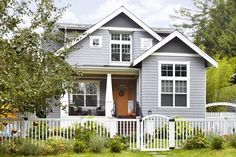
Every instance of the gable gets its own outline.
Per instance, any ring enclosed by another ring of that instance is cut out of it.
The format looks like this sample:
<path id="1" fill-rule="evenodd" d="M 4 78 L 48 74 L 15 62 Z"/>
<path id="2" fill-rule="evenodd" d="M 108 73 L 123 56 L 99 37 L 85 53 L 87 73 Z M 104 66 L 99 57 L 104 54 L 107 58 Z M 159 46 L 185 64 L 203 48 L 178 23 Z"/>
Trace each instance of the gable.
<path id="1" fill-rule="evenodd" d="M 110 21 L 103 25 L 103 26 L 108 27 L 119 27 L 134 28 L 141 28 L 138 24 L 133 21 L 133 20 L 123 13 L 121 13 L 118 15 Z"/>
<path id="2" fill-rule="evenodd" d="M 182 41 L 178 38 L 176 37 L 174 38 L 170 41 L 157 50 L 156 52 L 170 52 L 183 53 L 187 53 L 193 54 L 197 53 Z"/>
<path id="3" fill-rule="evenodd" d="M 180 40 L 195 52 L 198 54 L 207 61 L 207 65 L 209 66 L 213 65 L 212 66 L 218 67 L 218 63 L 212 58 L 204 52 L 198 47 L 193 43 L 186 37 L 179 32 L 177 31 L 175 31 L 165 38 L 158 43 L 156 45 L 149 49 L 133 61 L 133 64 L 134 66 L 141 62 L 146 58 L 158 50 L 171 41 L 175 38 L 178 38 Z"/>
<path id="4" fill-rule="evenodd" d="M 68 43 L 59 49 L 58 49 L 56 53 L 59 54 L 64 50 L 70 48 L 81 41 L 89 35 L 93 33 L 95 31 L 101 27 L 105 24 L 114 19 L 118 15 L 122 13 L 129 17 L 131 19 L 138 25 L 151 35 L 156 39 L 159 41 L 163 40 L 162 39 L 162 37 L 155 32 L 142 21 L 135 16 L 129 11 L 124 7 L 123 6 L 121 7 L 109 15 L 105 17 L 105 18 L 101 20 L 86 31 L 80 35 L 74 40 L 72 42 Z"/>

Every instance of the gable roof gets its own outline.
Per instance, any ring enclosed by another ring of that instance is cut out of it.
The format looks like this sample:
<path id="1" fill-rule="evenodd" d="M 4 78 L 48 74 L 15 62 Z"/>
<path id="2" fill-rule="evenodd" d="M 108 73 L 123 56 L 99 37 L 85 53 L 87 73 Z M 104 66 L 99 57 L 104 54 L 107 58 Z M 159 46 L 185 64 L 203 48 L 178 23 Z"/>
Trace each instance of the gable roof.
<path id="1" fill-rule="evenodd" d="M 134 60 L 133 63 L 134 66 L 141 62 L 142 61 L 156 51 L 173 39 L 176 37 L 178 38 L 188 46 L 191 48 L 202 57 L 212 65 L 216 67 L 218 67 L 218 63 L 212 58 L 204 52 L 198 47 L 193 43 L 186 37 L 177 31 L 175 31 L 162 40 L 154 46 L 149 49 Z"/>
<path id="2" fill-rule="evenodd" d="M 160 36 L 143 22 L 129 11 L 123 6 L 121 6 L 121 7 L 112 13 L 110 14 L 100 21 L 87 30 L 77 38 L 75 40 L 68 44 L 60 48 L 57 52 L 58 53 L 66 48 L 69 48 L 73 46 L 82 40 L 90 34 L 92 33 L 99 28 L 114 18 L 121 13 L 124 13 L 126 15 L 141 27 L 154 37 L 159 41 L 162 40 L 162 37 Z"/>

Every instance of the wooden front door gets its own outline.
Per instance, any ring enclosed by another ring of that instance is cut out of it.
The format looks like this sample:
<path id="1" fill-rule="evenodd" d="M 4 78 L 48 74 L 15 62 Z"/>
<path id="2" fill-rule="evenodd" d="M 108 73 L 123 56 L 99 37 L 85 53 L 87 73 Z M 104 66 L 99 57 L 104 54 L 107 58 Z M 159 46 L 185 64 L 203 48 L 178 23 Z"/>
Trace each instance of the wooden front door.
<path id="1" fill-rule="evenodd" d="M 115 102 L 116 108 L 116 112 L 118 116 L 128 116 L 132 113 L 128 113 L 131 111 L 128 111 L 128 102 L 134 101 L 135 81 L 136 80 L 112 80 L 113 88 L 113 98 Z"/>

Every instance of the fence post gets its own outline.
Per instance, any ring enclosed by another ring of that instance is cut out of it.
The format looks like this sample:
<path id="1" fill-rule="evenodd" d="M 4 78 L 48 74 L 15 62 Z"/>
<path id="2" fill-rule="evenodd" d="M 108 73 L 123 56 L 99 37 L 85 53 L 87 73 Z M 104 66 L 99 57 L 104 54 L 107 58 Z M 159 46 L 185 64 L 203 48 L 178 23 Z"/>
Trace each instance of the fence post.
<path id="1" fill-rule="evenodd" d="M 175 147 L 175 119 L 174 118 L 170 118 L 169 121 L 169 149 L 174 149 Z"/>
<path id="2" fill-rule="evenodd" d="M 143 144 L 144 138 L 143 140 L 144 136 L 144 123 L 143 125 L 144 122 L 141 118 L 140 121 L 140 125 L 141 123 L 140 128 L 141 141 L 140 144 L 140 150 L 144 149 L 143 148 Z"/>
<path id="3" fill-rule="evenodd" d="M 110 118 L 106 118 L 107 121 L 109 121 L 110 135 L 110 137 L 114 137 L 118 132 L 118 126 L 119 128 L 118 124 L 118 120 L 116 119 Z"/>
<path id="4" fill-rule="evenodd" d="M 21 133 L 20 134 L 21 138 L 26 138 L 26 130 L 27 132 L 26 127 L 26 120 L 22 119 L 20 119 L 20 131 Z"/>
<path id="5" fill-rule="evenodd" d="M 140 125 L 141 121 L 141 117 L 136 117 L 136 146 L 137 144 L 136 148 L 138 149 L 142 148 L 140 146 L 140 135 L 141 137 L 140 131 L 141 133 Z"/>

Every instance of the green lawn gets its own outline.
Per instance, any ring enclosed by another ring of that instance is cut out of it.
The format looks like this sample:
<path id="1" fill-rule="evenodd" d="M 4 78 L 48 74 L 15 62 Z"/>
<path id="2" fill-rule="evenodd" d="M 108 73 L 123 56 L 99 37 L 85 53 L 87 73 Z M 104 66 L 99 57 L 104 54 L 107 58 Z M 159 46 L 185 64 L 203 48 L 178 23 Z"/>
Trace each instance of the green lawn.
<path id="1" fill-rule="evenodd" d="M 162 152 L 149 152 L 129 151 L 124 151 L 121 153 L 111 153 L 108 151 L 104 151 L 101 153 L 96 153 L 98 154 L 92 153 L 86 153 L 80 154 L 72 153 L 68 153 L 60 155 L 58 155 L 55 157 L 236 157 L 236 149 L 230 148 L 226 148 L 224 149 L 219 151 L 207 149 L 189 150 L 177 150 Z M 49 157 L 54 157 L 56 156 L 54 155 L 52 156 L 46 156 Z M 3 156 L 6 157 L 8 156 Z M 16 156 L 19 157 L 21 156 Z"/>
<path id="2" fill-rule="evenodd" d="M 73 157 L 236 157 L 236 149 L 231 148 L 227 148 L 220 151 L 206 149 L 198 150 L 177 150 L 162 152 L 142 152 L 134 151 L 136 152 L 123 151 L 123 152 L 119 154 L 115 153 L 104 152 L 99 154 L 88 153 L 84 154 L 65 154 L 58 156 L 61 157 L 68 157 L 66 156 Z"/>

